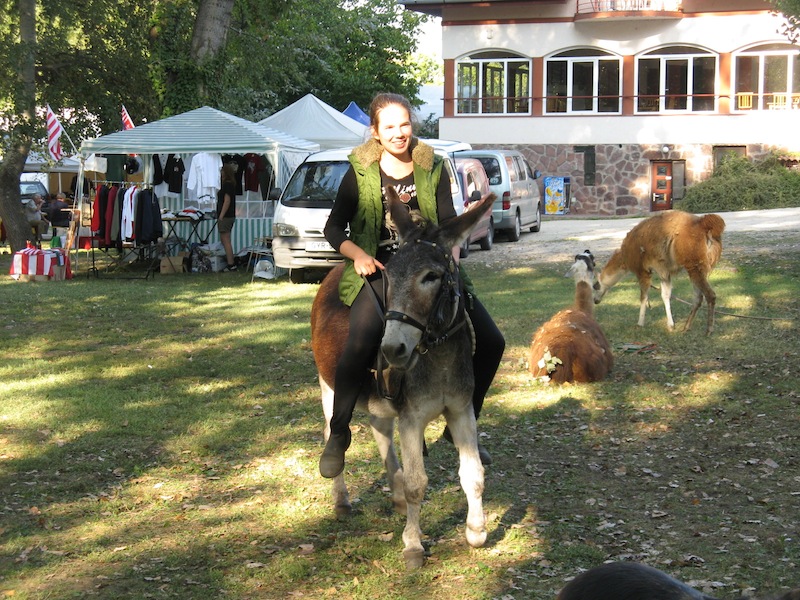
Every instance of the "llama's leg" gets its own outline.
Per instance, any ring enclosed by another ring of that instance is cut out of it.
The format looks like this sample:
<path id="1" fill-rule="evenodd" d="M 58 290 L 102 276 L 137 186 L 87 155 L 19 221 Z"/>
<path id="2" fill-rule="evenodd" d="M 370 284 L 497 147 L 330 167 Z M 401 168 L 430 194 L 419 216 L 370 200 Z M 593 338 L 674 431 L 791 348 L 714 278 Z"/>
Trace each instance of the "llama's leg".
<path id="1" fill-rule="evenodd" d="M 485 543 L 487 534 L 482 503 L 482 497 L 484 489 L 484 469 L 478 452 L 476 423 L 473 411 L 466 410 L 458 414 L 449 413 L 447 419 L 449 428 L 459 453 L 460 464 L 459 471 L 460 482 L 468 502 L 468 513 L 466 523 L 466 538 L 471 547 L 480 547 Z"/>
<path id="2" fill-rule="evenodd" d="M 670 277 L 661 278 L 661 283 L 660 285 L 662 301 L 663 301 L 666 315 L 667 323 L 669 330 L 673 330 L 675 325 L 671 308 L 671 301 L 672 285 Z"/>
<path id="3" fill-rule="evenodd" d="M 394 508 L 399 514 L 406 514 L 406 502 L 403 481 L 403 473 L 396 454 L 393 441 L 394 427 L 394 418 L 382 418 L 371 416 L 370 421 L 375 439 L 386 470 L 387 477 L 392 494 L 392 500 Z"/>
<path id="4" fill-rule="evenodd" d="M 688 318 L 684 327 L 684 331 L 687 331 L 691 325 L 702 303 L 702 299 L 705 298 L 707 303 L 708 315 L 706 335 L 710 335 L 713 331 L 715 315 L 716 294 L 708 283 L 707 278 L 700 273 L 690 272 L 689 274 L 693 284 L 694 290 L 694 301 Z"/>
<path id="5" fill-rule="evenodd" d="M 650 272 L 640 273 L 638 278 L 640 287 L 640 308 L 639 313 L 638 326 L 643 327 L 645 323 L 645 317 L 646 311 L 649 305 L 649 299 L 648 295 L 651 284 L 651 277 L 649 273 Z"/>
<path id="6" fill-rule="evenodd" d="M 407 518 L 403 536 L 404 547 L 403 554 L 408 569 L 419 568 L 424 564 L 424 551 L 421 541 L 422 534 L 420 526 L 420 511 L 428 481 L 423 462 L 422 452 L 424 424 L 411 419 L 405 419 L 401 417 L 399 425 L 400 439 L 402 456 L 405 493 L 407 504 Z"/>
<path id="7" fill-rule="evenodd" d="M 344 478 L 344 471 L 332 479 L 332 493 L 335 512 L 338 517 L 342 517 L 350 514 L 352 507 L 349 499 L 349 495 Z M 323 411 L 325 419 L 324 436 L 324 440 L 326 443 L 330 435 L 330 422 L 333 412 L 333 403 L 334 391 L 320 376 L 319 380 L 321 392 Z"/>

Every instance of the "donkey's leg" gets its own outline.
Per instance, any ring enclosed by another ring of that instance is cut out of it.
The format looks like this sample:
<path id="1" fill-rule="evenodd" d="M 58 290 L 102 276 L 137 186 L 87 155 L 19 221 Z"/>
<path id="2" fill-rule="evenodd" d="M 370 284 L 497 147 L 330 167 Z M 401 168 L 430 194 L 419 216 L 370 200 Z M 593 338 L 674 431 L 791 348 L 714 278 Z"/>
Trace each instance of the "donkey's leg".
<path id="1" fill-rule="evenodd" d="M 484 469 L 478 452 L 476 423 L 473 411 L 469 405 L 466 410 L 456 413 L 450 411 L 447 415 L 447 422 L 455 444 L 458 450 L 460 462 L 459 472 L 460 482 L 468 501 L 468 513 L 466 523 L 466 538 L 471 547 L 480 547 L 485 543 L 487 536 L 485 524 L 485 517 L 482 505 L 482 497 L 484 489 Z"/>
<path id="2" fill-rule="evenodd" d="M 399 423 L 400 442 L 403 461 L 403 469 L 405 493 L 407 504 L 407 517 L 406 524 L 403 534 L 404 547 L 403 554 L 408 569 L 419 568 L 424 564 L 424 551 L 421 541 L 420 515 L 421 505 L 428 482 L 428 478 L 425 471 L 422 453 L 424 435 L 424 423 L 418 422 L 414 419 L 401 417 Z"/>
<path id="3" fill-rule="evenodd" d="M 667 276 L 661 278 L 661 282 L 660 286 L 661 290 L 661 295 L 665 310 L 668 328 L 673 331 L 674 327 L 674 321 L 671 306 L 672 283 L 671 282 L 671 277 Z"/>
<path id="4" fill-rule="evenodd" d="M 342 517 L 348 515 L 352 511 L 352 507 L 344 478 L 344 471 L 332 479 L 332 493 L 335 511 L 338 517 Z M 330 422 L 333 412 L 333 406 L 334 390 L 319 376 L 323 411 L 325 419 L 324 436 L 324 440 L 326 443 L 330 435 Z"/>
<path id="5" fill-rule="evenodd" d="M 392 493 L 392 500 L 394 508 L 399 514 L 406 514 L 406 502 L 403 479 L 403 472 L 399 463 L 393 442 L 394 426 L 394 418 L 371 416 L 370 421 L 375 439 L 386 470 L 387 477 Z"/>

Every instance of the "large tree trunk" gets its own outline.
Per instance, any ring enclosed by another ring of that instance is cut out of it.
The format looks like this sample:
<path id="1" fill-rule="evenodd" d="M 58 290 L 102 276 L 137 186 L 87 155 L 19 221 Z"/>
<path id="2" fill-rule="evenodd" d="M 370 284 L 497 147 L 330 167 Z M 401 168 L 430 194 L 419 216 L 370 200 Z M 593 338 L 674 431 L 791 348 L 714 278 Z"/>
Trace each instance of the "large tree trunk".
<path id="1" fill-rule="evenodd" d="M 191 56 L 192 60 L 197 67 L 199 73 L 208 73 L 202 67 L 215 59 L 225 46 L 228 28 L 230 24 L 234 0 L 200 0 L 192 36 Z M 198 79 L 198 98 L 201 102 L 205 102 L 206 94 L 205 78 L 201 75 Z"/>
<path id="2" fill-rule="evenodd" d="M 0 164 L 0 214 L 13 252 L 24 248 L 27 240 L 32 239 L 32 230 L 26 219 L 20 200 L 19 191 L 19 179 L 31 147 L 34 132 L 36 99 L 35 74 L 36 46 L 35 18 L 36 0 L 18 0 L 20 23 L 19 42 L 20 48 L 19 81 L 14 100 L 16 110 L 19 120 L 10 131 L 10 139 L 3 160 Z"/>

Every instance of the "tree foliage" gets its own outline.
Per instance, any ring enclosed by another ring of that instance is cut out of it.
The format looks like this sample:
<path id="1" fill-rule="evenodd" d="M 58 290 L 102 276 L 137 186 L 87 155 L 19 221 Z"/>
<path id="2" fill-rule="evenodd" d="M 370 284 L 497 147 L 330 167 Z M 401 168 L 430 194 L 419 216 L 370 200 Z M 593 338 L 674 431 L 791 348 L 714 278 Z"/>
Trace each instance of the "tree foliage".
<path id="1" fill-rule="evenodd" d="M 208 105 L 246 118 L 261 119 L 311 92 L 340 110 L 353 101 L 365 107 L 377 91 L 399 91 L 418 106 L 418 90 L 433 66 L 411 58 L 417 46 L 415 33 L 427 17 L 404 9 L 394 0 L 140 0 L 0 0 L 0 153 L 5 161 L 0 167 L 0 216 L 21 209 L 12 202 L 23 163 L 30 149 L 46 152 L 45 106 L 49 103 L 78 147 L 83 139 L 121 130 L 120 108 L 124 104 L 137 124 Z M 21 36 L 20 15 L 26 5 L 34 26 L 30 43 Z M 22 85 L 26 56 L 31 67 L 30 85 Z M 61 140 L 67 154 L 72 152 L 65 135 Z"/>
<path id="2" fill-rule="evenodd" d="M 775 6 L 776 10 L 784 15 L 788 23 L 785 27 L 783 32 L 792 43 L 796 43 L 800 37 L 800 0 L 772 0 L 772 4 Z"/>
<path id="3" fill-rule="evenodd" d="M 227 45 L 216 79 L 219 83 L 212 103 L 223 110 L 245 117 L 260 119 L 293 102 L 307 93 L 313 93 L 336 108 L 343 109 L 353 100 L 364 107 L 378 91 L 390 90 L 405 94 L 416 102 L 420 83 L 413 73 L 411 57 L 418 43 L 412 34 L 425 17 L 402 9 L 394 0 L 368 0 L 343 6 L 340 0 L 299 1 L 236 0 Z"/>
<path id="4" fill-rule="evenodd" d="M 709 179 L 693 185 L 688 189 L 685 198 L 678 202 L 675 207 L 693 213 L 766 209 L 790 207 L 796 207 L 800 202 L 800 172 L 786 168 L 778 156 L 768 155 L 761 159 L 753 160 L 730 152 L 723 158 Z"/>

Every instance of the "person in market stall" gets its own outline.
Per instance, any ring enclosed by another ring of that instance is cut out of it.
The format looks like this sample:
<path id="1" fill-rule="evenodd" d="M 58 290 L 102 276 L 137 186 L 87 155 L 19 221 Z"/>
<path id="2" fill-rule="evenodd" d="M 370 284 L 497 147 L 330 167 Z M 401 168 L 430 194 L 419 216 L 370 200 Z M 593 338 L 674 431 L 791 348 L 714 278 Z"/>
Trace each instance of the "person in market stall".
<path id="1" fill-rule="evenodd" d="M 218 222 L 218 229 L 221 242 L 225 251 L 227 265 L 221 270 L 226 271 L 236 271 L 237 267 L 234 261 L 231 236 L 235 222 L 236 204 L 236 165 L 232 163 L 225 163 L 221 170 L 221 188 L 218 192 L 216 209 Z"/>

